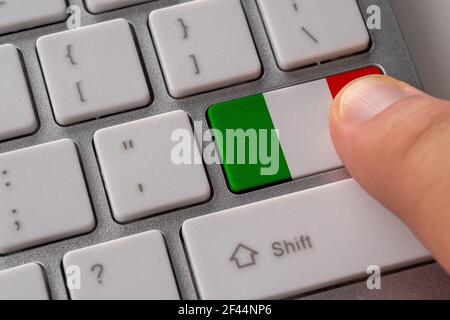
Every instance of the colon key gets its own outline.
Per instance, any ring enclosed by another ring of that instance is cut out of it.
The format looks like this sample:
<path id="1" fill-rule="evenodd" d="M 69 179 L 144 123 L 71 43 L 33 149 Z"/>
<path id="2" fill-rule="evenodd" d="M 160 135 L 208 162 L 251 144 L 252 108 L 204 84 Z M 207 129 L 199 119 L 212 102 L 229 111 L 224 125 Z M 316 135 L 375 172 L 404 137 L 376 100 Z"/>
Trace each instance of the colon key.
<path id="1" fill-rule="evenodd" d="M 65 139 L 2 154 L 0 156 L 0 213 L 8 213 L 0 215 L 0 255 L 6 254 L 87 233 L 94 229 L 95 221 L 76 146 L 72 140 Z"/>

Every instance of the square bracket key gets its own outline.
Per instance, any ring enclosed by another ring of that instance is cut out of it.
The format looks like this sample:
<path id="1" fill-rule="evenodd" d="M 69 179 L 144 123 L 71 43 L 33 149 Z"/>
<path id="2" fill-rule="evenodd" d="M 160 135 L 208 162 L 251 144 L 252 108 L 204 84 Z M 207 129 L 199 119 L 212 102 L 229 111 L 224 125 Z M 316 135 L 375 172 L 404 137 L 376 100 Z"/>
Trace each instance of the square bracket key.
<path id="1" fill-rule="evenodd" d="M 125 19 L 118 19 L 45 36 L 38 39 L 37 46 L 38 52 L 56 120 L 61 125 L 65 126 L 144 106 L 150 103 L 151 97 L 145 76 L 130 25 Z"/>
<path id="2" fill-rule="evenodd" d="M 239 0 L 202 0 L 200 1 L 193 1 L 153 11 L 150 15 L 149 24 L 170 94 L 177 99 L 256 79 L 261 75 L 262 68 L 242 6 Z"/>

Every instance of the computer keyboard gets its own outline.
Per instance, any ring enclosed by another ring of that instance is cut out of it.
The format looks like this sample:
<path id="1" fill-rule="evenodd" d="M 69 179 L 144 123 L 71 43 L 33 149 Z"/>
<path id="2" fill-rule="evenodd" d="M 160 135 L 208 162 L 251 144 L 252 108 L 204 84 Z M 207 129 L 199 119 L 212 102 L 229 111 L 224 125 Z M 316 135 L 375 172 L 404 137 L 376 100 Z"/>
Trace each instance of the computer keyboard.
<path id="1" fill-rule="evenodd" d="M 352 280 L 363 279 L 370 264 L 389 271 L 431 260 L 428 253 L 401 222 L 361 190 L 343 167 L 332 145 L 326 122 L 331 100 L 344 85 L 362 75 L 385 73 L 420 87 L 415 71 L 388 0 L 241 0 L 154 0 L 0 0 L 0 271 L 0 299 L 246 299 L 291 298 Z M 229 129 L 279 130 L 272 137 L 277 144 L 276 168 L 259 156 L 254 164 L 208 162 L 206 151 L 216 152 L 217 158 L 228 158 L 216 132 Z M 367 6 L 376 4 L 382 12 L 382 30 L 366 28 Z M 67 13 L 80 14 L 81 27 L 68 30 L 66 23 Z M 178 142 L 186 140 L 191 147 L 189 155 L 177 149 Z M 205 132 L 208 128 L 215 129 L 214 139 Z"/>

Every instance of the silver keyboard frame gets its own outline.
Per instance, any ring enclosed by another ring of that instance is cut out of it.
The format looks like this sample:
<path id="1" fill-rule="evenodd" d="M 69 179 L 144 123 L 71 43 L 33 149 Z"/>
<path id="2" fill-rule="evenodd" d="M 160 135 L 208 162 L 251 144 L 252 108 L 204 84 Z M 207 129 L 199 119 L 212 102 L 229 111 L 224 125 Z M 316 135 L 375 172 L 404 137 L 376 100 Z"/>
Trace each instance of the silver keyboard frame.
<path id="1" fill-rule="evenodd" d="M 358 0 L 363 13 L 370 4 L 378 4 L 382 10 L 382 30 L 371 31 L 372 47 L 367 52 L 343 59 L 305 68 L 292 72 L 284 72 L 278 68 L 255 0 L 242 0 L 247 17 L 264 70 L 262 77 L 255 81 L 183 99 L 173 99 L 168 93 L 148 26 L 148 16 L 151 11 L 186 1 L 178 0 L 160 0 L 96 15 L 88 13 L 82 0 L 69 0 L 69 4 L 81 7 L 83 26 L 121 17 L 130 21 L 133 25 L 154 96 L 153 102 L 147 107 L 63 128 L 55 122 L 35 47 L 36 39 L 44 35 L 66 30 L 65 22 L 37 28 L 0 37 L 0 44 L 10 43 L 16 45 L 22 52 L 40 122 L 40 129 L 33 135 L 0 143 L 0 153 L 19 149 L 64 138 L 70 138 L 78 144 L 80 156 L 97 221 L 97 228 L 89 234 L 0 257 L 0 270 L 31 262 L 40 262 L 46 271 L 52 299 L 68 299 L 61 265 L 62 257 L 69 251 L 154 229 L 163 231 L 182 299 L 198 299 L 180 233 L 183 222 L 188 219 L 226 209 L 310 188 L 343 179 L 348 177 L 346 170 L 342 169 L 240 195 L 230 192 L 220 166 L 208 166 L 207 170 L 213 190 L 212 199 L 204 204 L 162 214 L 124 225 L 116 223 L 113 219 L 92 142 L 94 133 L 100 129 L 179 109 L 187 111 L 194 120 L 202 120 L 206 129 L 205 111 L 211 104 L 321 78 L 330 75 L 370 65 L 380 65 L 388 74 L 417 86 L 421 85 L 388 0 Z M 323 290 L 307 298 L 330 298 L 417 297 L 421 285 L 413 283 L 419 279 L 433 279 L 419 296 L 424 298 L 441 297 L 450 297 L 450 284 L 447 277 L 437 265 L 431 264 L 408 269 L 386 276 L 384 287 L 391 290 L 374 293 L 367 290 L 363 281 Z"/>

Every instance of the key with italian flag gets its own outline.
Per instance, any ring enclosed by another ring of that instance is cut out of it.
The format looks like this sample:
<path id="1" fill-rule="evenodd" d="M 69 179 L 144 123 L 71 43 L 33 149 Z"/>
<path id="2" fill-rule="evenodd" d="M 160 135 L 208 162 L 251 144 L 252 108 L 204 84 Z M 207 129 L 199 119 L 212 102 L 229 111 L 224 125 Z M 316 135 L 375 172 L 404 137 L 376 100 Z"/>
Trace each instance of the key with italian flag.
<path id="1" fill-rule="evenodd" d="M 333 100 L 342 88 L 355 79 L 372 74 L 383 74 L 377 66 L 365 68 L 278 90 L 246 97 L 213 105 L 208 109 L 207 116 L 229 187 L 232 192 L 240 193 L 329 171 L 342 167 L 342 163 L 335 150 L 329 133 L 328 122 L 329 109 Z"/>

